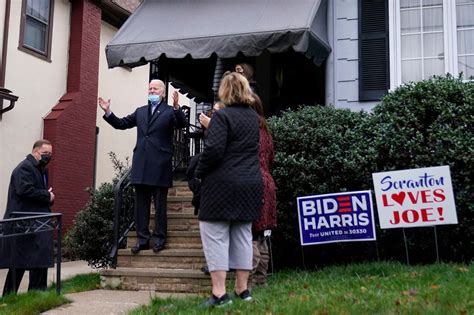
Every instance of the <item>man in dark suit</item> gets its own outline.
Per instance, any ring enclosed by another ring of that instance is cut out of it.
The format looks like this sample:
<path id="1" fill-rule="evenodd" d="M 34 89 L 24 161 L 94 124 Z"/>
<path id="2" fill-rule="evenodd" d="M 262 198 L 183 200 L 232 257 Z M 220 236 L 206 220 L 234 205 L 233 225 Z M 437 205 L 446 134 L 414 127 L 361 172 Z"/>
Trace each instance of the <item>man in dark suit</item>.
<path id="1" fill-rule="evenodd" d="M 51 232 L 44 232 L 37 234 L 20 236 L 1 240 L 0 245 L 0 268 L 9 268 L 2 296 L 12 292 L 17 292 L 25 271 L 29 269 L 29 285 L 28 290 L 45 290 L 47 286 L 47 268 L 53 266 L 53 238 Z M 12 172 L 9 187 L 5 219 L 12 218 L 12 212 L 51 212 L 50 207 L 55 197 L 52 188 L 48 187 L 48 175 L 46 167 L 52 157 L 52 144 L 46 140 L 39 140 L 34 143 L 32 151 Z"/>
<path id="2" fill-rule="evenodd" d="M 104 118 L 112 127 L 122 130 L 137 127 L 137 141 L 133 153 L 131 176 L 131 182 L 135 187 L 135 223 L 138 240 L 137 244 L 130 250 L 135 254 L 141 250 L 150 249 L 149 240 L 153 240 L 153 252 L 158 252 L 165 247 L 167 231 L 167 200 L 168 188 L 172 186 L 172 176 L 173 134 L 174 128 L 183 128 L 186 124 L 186 118 L 178 103 L 178 94 L 174 91 L 173 98 L 173 108 L 165 103 L 165 84 L 160 80 L 153 80 L 149 83 L 148 98 L 148 105 L 137 108 L 134 113 L 122 118 L 115 117 L 110 108 L 110 99 L 106 101 L 99 97 L 99 105 L 105 112 Z M 156 211 L 154 232 L 150 236 L 149 225 L 151 198 L 153 196 Z"/>

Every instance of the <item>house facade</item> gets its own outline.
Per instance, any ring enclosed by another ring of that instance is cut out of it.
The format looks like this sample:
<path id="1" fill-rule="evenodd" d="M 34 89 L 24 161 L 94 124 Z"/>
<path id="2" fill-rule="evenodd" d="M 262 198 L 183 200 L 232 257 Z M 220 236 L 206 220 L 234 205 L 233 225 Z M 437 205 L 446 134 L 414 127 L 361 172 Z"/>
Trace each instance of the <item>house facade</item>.
<path id="1" fill-rule="evenodd" d="M 3 44 L 1 52 L 2 86 L 18 97 L 12 109 L 2 113 L 0 123 L 0 145 L 3 155 L 0 161 L 0 218 L 4 213 L 10 176 L 13 169 L 31 150 L 35 140 L 45 138 L 53 143 L 53 159 L 50 165 L 50 184 L 57 198 L 52 211 L 63 213 L 63 221 L 66 229 L 72 224 L 74 215 L 85 205 L 89 197 L 88 188 L 112 178 L 113 174 L 108 152 L 113 150 L 123 161 L 133 148 L 135 135 L 132 130 L 123 132 L 118 139 L 102 121 L 102 114 L 97 107 L 97 95 L 112 99 L 113 110 L 124 115 L 132 112 L 137 105 L 146 102 L 149 69 L 144 68 L 128 69 L 124 68 L 108 69 L 105 60 L 104 48 L 133 9 L 138 5 L 140 1 L 46 0 L 0 0 L 0 40 Z M 8 102 L 3 100 L 3 109 L 7 108 Z"/>
<path id="2" fill-rule="evenodd" d="M 88 200 L 87 188 L 111 180 L 114 172 L 107 153 L 114 151 L 121 161 L 131 154 L 135 141 L 135 130 L 116 131 L 103 121 L 101 110 L 97 108 L 97 96 L 111 99 L 112 110 L 120 116 L 131 113 L 137 106 L 146 103 L 147 83 L 150 78 L 160 78 L 175 86 L 197 102 L 212 103 L 222 72 L 233 69 L 236 62 L 249 62 L 254 66 L 262 97 L 268 114 L 276 114 L 286 108 L 295 108 L 302 104 L 320 104 L 355 110 L 371 110 L 384 94 L 402 84 L 446 73 L 463 76 L 466 80 L 474 74 L 474 0 L 299 0 L 293 3 L 252 0 L 239 1 L 225 0 L 188 3 L 170 0 L 144 1 L 142 11 L 147 13 L 152 6 L 164 15 L 163 20 L 151 15 L 151 25 L 144 25 L 138 9 L 123 23 L 141 0 L 0 0 L 0 37 L 2 44 L 0 84 L 18 98 L 13 109 L 3 113 L 0 119 L 0 144 L 3 154 L 0 164 L 0 216 L 4 212 L 10 172 L 31 149 L 32 142 L 41 137 L 53 141 L 54 158 L 51 164 L 51 184 L 57 196 L 54 211 L 63 212 L 67 228 L 75 214 Z M 112 65 L 106 52 L 119 39 L 119 46 L 136 45 L 119 37 L 138 24 L 135 34 L 149 33 L 164 37 L 160 45 L 167 42 L 173 44 L 156 55 L 153 49 L 146 55 L 146 45 L 137 50 L 142 56 L 136 59 L 113 57 L 121 62 Z M 196 115 L 198 105 L 181 94 L 179 103 L 191 106 L 191 123 Z M 253 14 L 258 18 L 246 22 L 232 23 L 240 6 L 242 19 Z M 291 9 L 296 14 L 287 21 L 293 29 L 280 29 Z M 189 44 L 194 33 L 199 44 L 192 49 Z M 216 45 L 207 52 L 211 39 L 217 37 Z M 204 29 L 209 37 L 199 37 L 199 31 Z M 250 34 L 250 40 L 243 38 L 244 34 Z M 225 47 L 233 47 L 231 51 L 221 50 Z M 255 10 L 249 12 L 246 3 Z M 165 18 L 176 22 L 165 23 Z M 194 15 L 200 9 L 199 19 Z"/>

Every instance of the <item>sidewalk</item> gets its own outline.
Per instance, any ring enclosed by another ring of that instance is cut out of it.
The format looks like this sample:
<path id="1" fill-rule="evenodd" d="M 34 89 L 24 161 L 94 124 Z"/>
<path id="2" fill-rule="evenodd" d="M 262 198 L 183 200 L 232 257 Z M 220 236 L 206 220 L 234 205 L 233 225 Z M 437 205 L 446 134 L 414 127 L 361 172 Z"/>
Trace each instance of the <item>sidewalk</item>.
<path id="1" fill-rule="evenodd" d="M 67 279 L 79 274 L 84 274 L 94 272 L 98 272 L 98 270 L 94 269 L 87 265 L 86 261 L 72 261 L 70 262 L 65 262 L 61 263 L 61 280 Z M 19 292 L 27 292 L 28 285 L 29 281 L 29 273 L 30 272 L 26 271 L 24 276 L 20 285 Z M 50 285 L 56 281 L 56 266 L 53 268 L 48 268 L 48 285 Z M 4 285 L 8 270 L 6 269 L 0 269 L 0 290 L 3 291 L 3 285 Z"/>
<path id="2" fill-rule="evenodd" d="M 66 294 L 65 296 L 72 301 L 72 303 L 63 305 L 55 309 L 50 310 L 41 314 L 50 315 L 71 315 L 120 314 L 125 314 L 129 311 L 141 305 L 148 305 L 153 297 L 166 298 L 171 296 L 176 297 L 185 297 L 193 294 L 177 294 L 157 293 L 153 291 L 133 291 L 111 290 L 94 290 L 77 293 Z M 84 261 L 75 261 L 71 262 L 65 262 L 61 264 L 61 280 L 67 279 L 79 274 L 85 274 L 93 272 L 98 272 L 98 270 L 92 268 Z M 19 292 L 26 292 L 28 287 L 28 282 L 29 275 L 26 271 L 20 286 Z M 48 268 L 48 285 L 52 284 L 56 279 L 56 268 Z M 4 269 L 0 269 L 0 290 L 2 290 L 8 270 Z"/>
<path id="3" fill-rule="evenodd" d="M 142 305 L 149 305 L 152 298 L 157 297 L 162 298 L 166 298 L 171 296 L 176 297 L 183 297 L 191 295 L 189 294 L 179 294 L 159 293 L 152 291 L 134 291 L 112 290 L 100 290 L 96 290 L 64 295 L 69 299 L 73 301 L 72 303 L 63 305 L 58 308 L 42 313 L 45 315 L 97 315 L 108 314 L 112 315 L 119 314 L 125 314 L 129 311 Z"/>

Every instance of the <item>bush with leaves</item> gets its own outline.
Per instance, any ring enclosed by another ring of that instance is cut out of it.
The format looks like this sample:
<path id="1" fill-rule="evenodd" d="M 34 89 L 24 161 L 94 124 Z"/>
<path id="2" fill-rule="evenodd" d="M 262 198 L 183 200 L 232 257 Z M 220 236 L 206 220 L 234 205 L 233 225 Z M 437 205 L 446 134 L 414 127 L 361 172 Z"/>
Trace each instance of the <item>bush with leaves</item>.
<path id="1" fill-rule="evenodd" d="M 301 260 L 293 257 L 303 257 L 303 262 L 320 265 L 336 262 L 344 262 L 367 259 L 405 259 L 405 251 L 401 229 L 387 230 L 377 229 L 378 241 L 334 244 L 311 246 L 300 250 L 296 202 L 296 197 L 300 196 L 366 189 L 373 189 L 371 173 L 376 172 L 444 165 L 450 165 L 459 225 L 441 226 L 437 227 L 441 258 L 446 260 L 467 261 L 474 258 L 474 200 L 473 196 L 474 162 L 474 83 L 460 80 L 448 75 L 402 86 L 385 96 L 369 115 L 330 107 L 303 107 L 296 111 L 289 111 L 269 120 L 275 143 L 276 157 L 273 173 L 277 188 L 279 226 L 273 243 L 276 264 L 284 266 L 301 265 Z M 431 228 L 406 229 L 411 262 L 432 262 L 435 258 L 434 236 Z"/>
<path id="2" fill-rule="evenodd" d="M 440 254 L 443 259 L 462 261 L 468 261 L 474 257 L 474 82 L 464 82 L 460 79 L 447 75 L 405 85 L 384 97 L 381 103 L 375 107 L 370 119 L 373 137 L 373 144 L 376 154 L 374 171 L 385 171 L 447 165 L 450 169 L 459 225 L 444 225 L 437 227 Z M 433 230 L 429 228 L 417 228 L 406 230 L 412 256 L 423 255 L 434 257 Z M 380 232 L 388 234 L 387 230 Z"/>
<path id="3" fill-rule="evenodd" d="M 366 158 L 375 155 L 363 128 L 368 115 L 365 113 L 320 106 L 307 106 L 295 111 L 284 112 L 281 117 L 273 117 L 268 121 L 273 135 L 276 155 L 272 173 L 277 185 L 278 215 L 279 224 L 274 237 L 274 256 L 277 266 L 289 266 L 300 263 L 298 221 L 296 206 L 296 198 L 300 196 L 366 189 L 370 188 L 371 169 L 373 160 Z M 321 260 L 328 263 L 337 257 L 332 246 L 330 251 L 314 251 L 314 247 L 305 249 L 305 259 L 319 265 Z"/>
<path id="4" fill-rule="evenodd" d="M 90 199 L 84 208 L 76 215 L 74 224 L 65 237 L 65 250 L 72 258 L 86 260 L 88 264 L 95 268 L 105 268 L 111 266 L 112 262 L 109 256 L 113 241 L 114 194 L 114 188 L 119 179 L 128 169 L 128 158 L 124 163 L 118 160 L 114 153 L 110 151 L 109 155 L 115 171 L 115 177 L 111 183 L 102 183 L 98 189 L 90 189 Z M 124 197 L 129 200 L 133 200 L 133 191 L 129 189 Z"/>

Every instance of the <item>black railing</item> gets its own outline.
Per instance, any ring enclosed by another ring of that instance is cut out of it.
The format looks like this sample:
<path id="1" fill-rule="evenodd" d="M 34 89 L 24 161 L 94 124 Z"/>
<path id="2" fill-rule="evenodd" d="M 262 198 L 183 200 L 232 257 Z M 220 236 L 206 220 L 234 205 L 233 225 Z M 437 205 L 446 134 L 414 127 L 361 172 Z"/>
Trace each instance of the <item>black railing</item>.
<path id="1" fill-rule="evenodd" d="M 114 229 L 113 242 L 109 257 L 112 262 L 112 266 L 116 268 L 118 249 L 126 247 L 127 236 L 129 232 L 134 226 L 134 218 L 133 214 L 134 210 L 133 198 L 129 197 L 132 195 L 130 190 L 134 188 L 130 184 L 130 169 L 119 179 L 114 190 Z M 188 123 L 186 128 L 175 130 L 174 137 L 174 153 L 172 161 L 173 174 L 183 173 L 187 168 L 190 157 L 202 151 L 202 139 L 203 135 L 202 128 L 192 125 Z M 189 107 L 184 108 L 186 115 L 189 123 Z"/>
<path id="2" fill-rule="evenodd" d="M 61 223 L 62 213 L 37 212 L 11 212 L 11 218 L 0 220 L 0 239 L 13 238 L 9 243 L 11 249 L 10 264 L 10 269 L 13 269 L 11 281 L 16 284 L 15 274 L 16 265 L 16 254 L 14 253 L 16 246 L 16 241 L 17 237 L 27 235 L 33 235 L 41 233 L 57 231 L 56 270 L 56 291 L 59 296 L 61 289 L 61 235 L 62 221 Z"/>
<path id="3" fill-rule="evenodd" d="M 116 268 L 118 249 L 126 247 L 126 237 L 128 233 L 134 226 L 133 213 L 133 200 L 127 197 L 126 191 L 134 188 L 131 186 L 130 177 L 131 169 L 128 169 L 121 177 L 115 186 L 114 191 L 114 227 L 113 244 L 109 256 L 112 262 L 112 266 Z"/>

